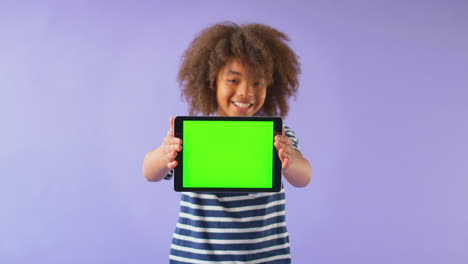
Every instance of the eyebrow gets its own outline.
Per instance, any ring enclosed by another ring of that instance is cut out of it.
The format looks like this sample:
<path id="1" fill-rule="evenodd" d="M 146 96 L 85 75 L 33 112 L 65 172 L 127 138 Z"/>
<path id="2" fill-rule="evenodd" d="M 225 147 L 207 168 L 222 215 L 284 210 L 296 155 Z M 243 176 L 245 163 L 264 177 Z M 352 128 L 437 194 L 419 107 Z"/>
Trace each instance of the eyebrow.
<path id="1" fill-rule="evenodd" d="M 239 72 L 233 71 L 234 70 L 229 70 L 229 72 L 228 70 L 226 74 L 231 75 L 238 75 L 242 76 L 243 75 Z"/>

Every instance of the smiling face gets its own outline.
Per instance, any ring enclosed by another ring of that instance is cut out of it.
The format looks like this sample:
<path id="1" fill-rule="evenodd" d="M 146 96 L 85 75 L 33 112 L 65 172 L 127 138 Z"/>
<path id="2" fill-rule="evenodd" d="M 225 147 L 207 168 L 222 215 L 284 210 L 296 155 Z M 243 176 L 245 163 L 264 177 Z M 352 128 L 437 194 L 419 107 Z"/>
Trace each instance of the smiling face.
<path id="1" fill-rule="evenodd" d="M 266 95 L 267 82 L 263 79 L 255 76 L 251 76 L 250 71 L 237 59 L 231 59 L 225 66 L 221 68 L 218 74 L 216 84 L 216 98 L 218 106 L 217 113 L 218 116 L 252 116 L 260 110 L 264 103 Z"/>

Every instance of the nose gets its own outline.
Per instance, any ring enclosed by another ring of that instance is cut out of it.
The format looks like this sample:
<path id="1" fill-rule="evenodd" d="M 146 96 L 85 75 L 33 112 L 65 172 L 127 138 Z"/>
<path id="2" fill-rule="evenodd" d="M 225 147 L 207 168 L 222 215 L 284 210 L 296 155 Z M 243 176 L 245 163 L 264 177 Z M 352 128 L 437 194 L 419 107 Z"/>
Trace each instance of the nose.
<path id="1" fill-rule="evenodd" d="M 238 87 L 237 92 L 239 96 L 244 97 L 253 97 L 253 85 L 247 82 L 242 82 Z"/>

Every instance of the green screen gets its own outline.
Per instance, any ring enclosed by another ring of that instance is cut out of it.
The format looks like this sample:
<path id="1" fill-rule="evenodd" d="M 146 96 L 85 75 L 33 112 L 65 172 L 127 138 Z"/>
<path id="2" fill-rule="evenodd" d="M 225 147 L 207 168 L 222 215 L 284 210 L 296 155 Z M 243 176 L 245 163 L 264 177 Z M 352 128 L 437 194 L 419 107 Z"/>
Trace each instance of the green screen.
<path id="1" fill-rule="evenodd" d="M 272 188 L 273 170 L 273 121 L 196 121 L 184 120 L 183 125 L 183 187 L 190 188 Z"/>

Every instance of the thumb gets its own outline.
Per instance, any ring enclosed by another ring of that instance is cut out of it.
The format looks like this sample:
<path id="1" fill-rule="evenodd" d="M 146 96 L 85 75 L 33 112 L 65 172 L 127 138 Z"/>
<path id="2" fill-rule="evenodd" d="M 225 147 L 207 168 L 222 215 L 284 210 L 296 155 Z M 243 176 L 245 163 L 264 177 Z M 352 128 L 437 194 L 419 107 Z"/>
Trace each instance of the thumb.
<path id="1" fill-rule="evenodd" d="M 174 129 L 174 121 L 175 117 L 173 116 L 171 116 L 169 120 L 170 128 L 171 131 L 175 130 Z"/>

